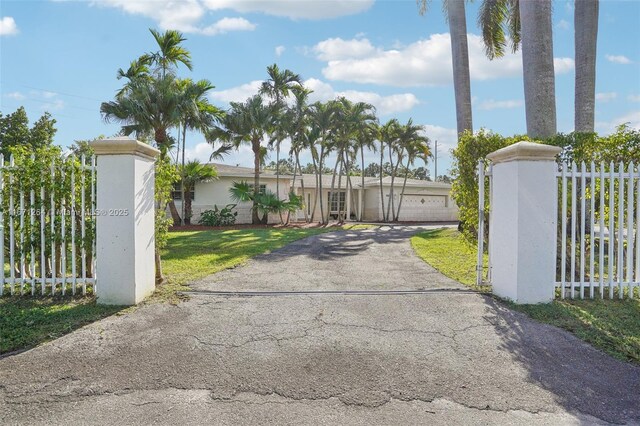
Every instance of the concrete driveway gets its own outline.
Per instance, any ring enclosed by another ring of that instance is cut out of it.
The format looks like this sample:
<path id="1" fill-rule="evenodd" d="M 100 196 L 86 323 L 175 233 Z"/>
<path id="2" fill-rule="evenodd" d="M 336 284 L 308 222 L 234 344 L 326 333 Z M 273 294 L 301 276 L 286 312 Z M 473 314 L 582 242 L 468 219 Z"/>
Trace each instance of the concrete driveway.
<path id="1" fill-rule="evenodd" d="M 179 305 L 147 305 L 128 315 L 110 317 L 31 351 L 0 360 L 0 424 L 392 424 L 582 424 L 640 422 L 640 368 L 614 360 L 559 329 L 537 323 L 440 275 L 414 255 L 408 239 L 418 228 L 400 227 L 391 229 L 340 232 L 311 237 L 194 284 L 190 300 Z"/>

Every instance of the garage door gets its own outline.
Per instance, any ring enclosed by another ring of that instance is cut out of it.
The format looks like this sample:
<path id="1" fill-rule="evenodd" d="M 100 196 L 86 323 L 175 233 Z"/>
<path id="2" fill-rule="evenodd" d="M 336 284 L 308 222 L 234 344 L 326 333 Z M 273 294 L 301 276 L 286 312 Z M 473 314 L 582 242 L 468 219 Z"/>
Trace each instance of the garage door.
<path id="1" fill-rule="evenodd" d="M 400 221 L 425 221 L 434 220 L 434 211 L 446 208 L 446 196 L 432 195 L 427 195 L 405 194 L 403 200 L 399 218 Z"/>

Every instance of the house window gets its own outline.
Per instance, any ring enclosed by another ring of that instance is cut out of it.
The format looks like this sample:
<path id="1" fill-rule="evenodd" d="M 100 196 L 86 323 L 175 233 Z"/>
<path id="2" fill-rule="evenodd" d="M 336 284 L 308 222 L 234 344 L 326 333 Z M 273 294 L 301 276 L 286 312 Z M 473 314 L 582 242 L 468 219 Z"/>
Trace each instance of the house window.
<path id="1" fill-rule="evenodd" d="M 261 184 L 259 187 L 259 193 L 261 194 L 265 194 L 266 192 L 266 186 L 265 184 Z M 254 184 L 249 184 L 249 186 L 252 192 L 254 191 Z"/>
<path id="2" fill-rule="evenodd" d="M 342 191 L 334 193 L 329 192 L 330 212 L 338 212 L 338 201 L 339 203 L 340 211 L 345 211 L 346 197 L 346 191 Z"/>
<path id="3" fill-rule="evenodd" d="M 173 200 L 180 201 L 181 201 L 181 185 L 182 184 L 179 183 L 175 184 L 171 194 Z M 191 196 L 191 200 L 194 201 L 195 199 L 195 189 L 191 191 L 190 192 Z M 185 192 L 185 196 L 187 195 Z"/>

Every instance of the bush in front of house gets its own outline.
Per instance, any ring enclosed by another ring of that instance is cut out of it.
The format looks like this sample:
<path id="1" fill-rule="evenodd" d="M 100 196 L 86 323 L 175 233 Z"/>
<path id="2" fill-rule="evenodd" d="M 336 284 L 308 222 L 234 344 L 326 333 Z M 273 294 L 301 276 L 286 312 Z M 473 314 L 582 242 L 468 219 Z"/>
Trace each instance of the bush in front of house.
<path id="1" fill-rule="evenodd" d="M 222 208 L 223 209 L 218 209 L 217 205 L 214 205 L 214 209 L 204 211 L 199 219 L 199 223 L 206 226 L 229 226 L 235 224 L 236 219 L 238 212 L 233 210 L 236 206 L 236 204 L 229 204 Z"/>

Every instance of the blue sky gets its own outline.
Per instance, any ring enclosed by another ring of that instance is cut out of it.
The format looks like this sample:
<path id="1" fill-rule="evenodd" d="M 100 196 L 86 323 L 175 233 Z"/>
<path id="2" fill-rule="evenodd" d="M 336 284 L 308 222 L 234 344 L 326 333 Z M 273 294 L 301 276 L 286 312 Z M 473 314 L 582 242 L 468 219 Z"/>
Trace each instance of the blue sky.
<path id="1" fill-rule="evenodd" d="M 450 167 L 449 149 L 455 145 L 455 120 L 448 31 L 438 0 L 434 0 L 426 17 L 418 16 L 415 1 L 334 0 L 330 1 L 244 0 L 146 0 L 52 1 L 5 0 L 0 3 L 0 112 L 7 114 L 24 104 L 32 121 L 47 110 L 58 120 L 56 143 L 65 147 L 77 139 L 92 139 L 101 134 L 113 135 L 120 127 L 102 122 L 99 112 L 100 102 L 110 100 L 122 82 L 115 79 L 116 71 L 143 53 L 156 49 L 148 28 L 179 29 L 189 38 L 184 45 L 192 52 L 194 71 L 182 69 L 180 75 L 208 79 L 217 87 L 211 100 L 224 108 L 230 100 L 241 101 L 253 93 L 259 81 L 265 78 L 267 65 L 275 62 L 300 74 L 315 93 L 313 98 L 323 100 L 341 95 L 375 104 L 382 122 L 393 117 L 425 125 L 428 137 L 439 142 L 439 174 Z M 602 0 L 600 8 L 600 27 L 598 40 L 596 126 L 598 131 L 605 134 L 624 121 L 640 128 L 640 1 Z M 474 128 L 484 127 L 507 135 L 525 132 L 521 59 L 518 53 L 493 62 L 484 58 L 476 24 L 478 1 L 467 7 L 474 122 Z M 573 127 L 573 1 L 557 0 L 554 6 L 554 55 L 556 59 L 556 90 L 559 131 L 570 132 Z M 192 134 L 187 139 L 189 156 L 206 160 L 211 150 L 200 135 Z M 243 149 L 226 160 L 232 164 L 252 165 L 250 150 Z"/>

